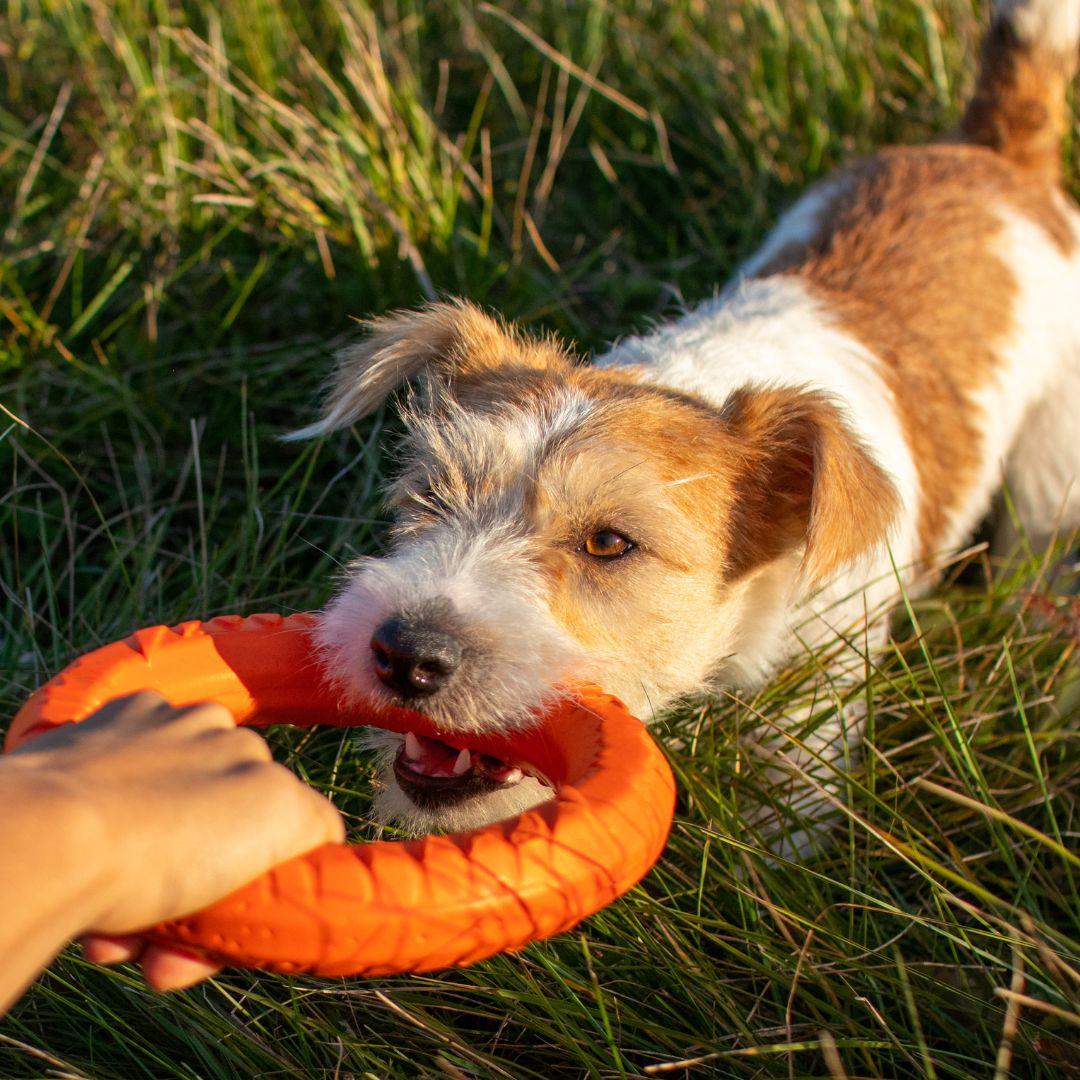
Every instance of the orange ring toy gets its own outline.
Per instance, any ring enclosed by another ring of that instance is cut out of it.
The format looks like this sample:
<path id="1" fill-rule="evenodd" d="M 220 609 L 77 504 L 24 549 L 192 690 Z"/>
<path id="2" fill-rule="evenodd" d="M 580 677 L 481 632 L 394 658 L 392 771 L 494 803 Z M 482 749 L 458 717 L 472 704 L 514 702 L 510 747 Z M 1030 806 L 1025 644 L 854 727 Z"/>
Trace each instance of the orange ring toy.
<path id="1" fill-rule="evenodd" d="M 469 737 L 470 747 L 533 765 L 556 785 L 556 798 L 515 818 L 465 833 L 400 842 L 325 845 L 283 864 L 201 912 L 154 927 L 149 936 L 158 943 L 182 946 L 219 962 L 286 972 L 310 972 L 327 976 L 397 974 L 465 965 L 567 929 L 627 891 L 646 874 L 663 849 L 674 811 L 674 782 L 666 761 L 642 725 L 616 699 L 587 686 L 572 700 L 547 713 L 533 730 L 508 736 Z M 12 722 L 4 748 L 8 750 L 53 727 L 85 718 L 109 699 L 147 689 L 157 690 L 176 707 L 212 699 L 227 706 L 242 725 L 374 724 L 394 730 L 438 734 L 420 715 L 400 710 L 366 717 L 345 711 L 320 675 L 310 635 L 315 615 L 231 617 L 149 628 L 79 658 L 31 697 Z"/>

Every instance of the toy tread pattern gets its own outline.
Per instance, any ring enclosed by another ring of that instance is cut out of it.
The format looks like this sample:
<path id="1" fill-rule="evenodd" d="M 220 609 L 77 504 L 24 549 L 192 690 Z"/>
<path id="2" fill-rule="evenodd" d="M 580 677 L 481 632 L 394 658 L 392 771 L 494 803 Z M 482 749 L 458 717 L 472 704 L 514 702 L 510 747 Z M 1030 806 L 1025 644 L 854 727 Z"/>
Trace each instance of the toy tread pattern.
<path id="1" fill-rule="evenodd" d="M 150 936 L 161 943 L 181 944 L 227 964 L 324 975 L 384 975 L 465 965 L 567 929 L 637 884 L 663 850 L 674 809 L 674 783 L 669 767 L 643 726 L 617 700 L 593 687 L 582 687 L 534 732 L 514 735 L 514 751 L 556 781 L 556 799 L 518 817 L 471 832 L 400 842 L 324 846 L 283 864 L 202 912 L 155 927 Z M 153 688 L 178 706 L 212 699 L 228 706 L 242 725 L 263 726 L 274 723 L 353 725 L 369 721 L 343 709 L 321 675 L 310 637 L 314 614 L 234 616 L 146 629 L 81 657 L 35 693 L 11 723 L 6 750 L 59 724 L 81 720 L 113 697 Z M 421 730 L 414 714 L 380 714 L 375 723 L 396 730 Z M 479 740 L 491 753 L 511 744 L 505 736 Z"/>

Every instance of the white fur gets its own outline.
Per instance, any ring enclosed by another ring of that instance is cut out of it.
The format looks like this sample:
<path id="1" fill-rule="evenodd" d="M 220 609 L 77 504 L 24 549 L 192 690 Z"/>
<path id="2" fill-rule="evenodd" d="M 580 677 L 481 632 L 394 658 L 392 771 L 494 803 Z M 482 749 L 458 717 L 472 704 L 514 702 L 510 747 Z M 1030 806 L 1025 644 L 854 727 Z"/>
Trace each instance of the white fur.
<path id="1" fill-rule="evenodd" d="M 1080 42 L 1080 0 L 999 0 L 995 11 L 1011 22 L 1020 40 L 1029 45 L 1043 45 L 1061 54 L 1074 54 Z"/>
<path id="2" fill-rule="evenodd" d="M 829 314 L 795 277 L 776 276 L 748 281 L 647 335 L 625 339 L 597 361 L 599 365 L 643 365 L 651 382 L 690 391 L 721 407 L 735 389 L 750 386 L 799 387 L 826 392 L 840 405 L 845 419 L 895 485 L 902 506 L 897 525 L 873 565 L 852 568 L 815 597 L 811 610 L 818 616 L 796 636 L 796 607 L 808 598 L 792 593 L 793 567 L 775 567 L 756 583 L 745 633 L 739 640 L 732 664 L 762 677 L 804 643 L 813 644 L 862 619 L 865 607 L 876 609 L 897 590 L 888 552 L 898 567 L 909 567 L 917 552 L 916 517 L 920 487 L 912 454 L 903 433 L 890 392 L 878 370 L 878 361 L 866 348 L 836 327 Z M 786 634 L 776 635 L 772 629 L 787 622 Z"/>
<path id="3" fill-rule="evenodd" d="M 374 673 L 370 644 L 375 629 L 391 615 L 433 601 L 445 600 L 474 633 L 482 633 L 491 640 L 483 684 L 443 705 L 425 710 L 447 730 L 470 732 L 512 729 L 532 722 L 535 707 L 552 696 L 553 679 L 569 667 L 575 655 L 574 646 L 550 615 L 537 575 L 530 570 L 528 554 L 519 538 L 505 528 L 475 529 L 454 520 L 382 559 L 362 559 L 352 566 L 345 585 L 324 611 L 316 634 L 328 674 L 346 695 L 356 700 L 392 703 Z"/>
<path id="4" fill-rule="evenodd" d="M 976 512 L 987 503 L 1003 472 L 1023 530 L 1034 544 L 1043 545 L 1057 526 L 1065 531 L 1080 526 L 1080 319 L 1076 318 L 1080 295 L 1080 256 L 1065 257 L 1041 228 L 1012 210 L 1001 210 L 1005 230 L 997 246 L 1016 277 L 1019 289 L 1012 337 L 1003 351 L 1003 364 L 997 377 L 979 399 L 985 420 L 983 431 L 988 442 L 983 474 L 973 495 Z M 1064 207 L 1075 232 L 1080 236 L 1080 215 L 1073 208 Z"/>
<path id="5" fill-rule="evenodd" d="M 550 614 L 543 594 L 543 583 L 531 565 L 527 541 L 512 526 L 521 513 L 522 485 L 513 482 L 518 475 L 527 477 L 545 445 L 564 436 L 587 416 L 592 404 L 582 396 L 565 390 L 548 401 L 539 413 L 511 405 L 491 414 L 464 409 L 450 402 L 436 423 L 420 410 L 413 416 L 414 453 L 435 452 L 459 465 L 499 476 L 505 483 L 495 495 L 495 505 L 471 507 L 468 513 L 448 514 L 443 521 L 379 559 L 364 558 L 351 565 L 345 584 L 323 613 L 317 634 L 329 675 L 348 696 L 364 701 L 386 701 L 387 692 L 373 672 L 370 642 L 375 629 L 390 616 L 432 602 L 446 602 L 461 622 L 493 644 L 484 651 L 489 661 L 483 684 L 430 711 L 446 730 L 479 731 L 521 726 L 532 721 L 535 706 L 551 697 L 553 683 L 575 661 L 578 651 Z M 419 464 L 407 470 L 398 494 L 425 481 L 415 474 Z"/>
<path id="6" fill-rule="evenodd" d="M 753 276 L 769 263 L 789 245 L 805 243 L 814 237 L 837 200 L 851 182 L 844 176 L 827 178 L 816 184 L 801 196 L 780 218 L 760 248 L 745 261 L 734 276 L 734 283 Z"/>
<path id="7" fill-rule="evenodd" d="M 564 387 L 533 410 L 512 402 L 504 402 L 490 412 L 464 408 L 449 394 L 439 394 L 438 417 L 434 418 L 426 399 L 406 410 L 412 441 L 412 454 L 416 458 L 444 457 L 477 471 L 497 471 L 506 482 L 506 490 L 513 491 L 512 479 L 522 474 L 527 476 L 544 451 L 574 430 L 595 408 L 595 401 Z M 410 477 L 408 468 L 404 480 L 408 483 Z"/>

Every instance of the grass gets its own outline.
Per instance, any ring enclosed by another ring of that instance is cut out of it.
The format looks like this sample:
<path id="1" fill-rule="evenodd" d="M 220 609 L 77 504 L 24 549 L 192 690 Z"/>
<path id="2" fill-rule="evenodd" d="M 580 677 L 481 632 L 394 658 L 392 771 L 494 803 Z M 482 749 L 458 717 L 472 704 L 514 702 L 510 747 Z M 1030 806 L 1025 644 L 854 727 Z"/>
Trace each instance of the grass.
<path id="1" fill-rule="evenodd" d="M 341 562 L 380 545 L 379 492 L 393 420 L 383 416 L 319 446 L 283 447 L 273 436 L 308 419 L 334 343 L 351 333 L 350 317 L 458 292 L 593 348 L 714 289 L 804 184 L 856 152 L 945 130 L 969 81 L 979 17 L 966 0 L 701 0 L 489 3 L 382 1 L 5 0 L 0 9 L 0 530 L 0 715 L 10 716 L 29 692 L 75 654 L 146 624 L 233 611 L 312 609 L 325 600 Z M 759 717 L 774 718 L 806 692 L 818 667 L 809 656 L 752 700 L 721 700 L 682 709 L 657 728 L 680 781 L 679 811 L 667 854 L 642 887 L 563 938 L 438 977 L 333 982 L 235 972 L 168 999 L 146 992 L 132 970 L 98 971 L 68 951 L 0 1026 L 0 1076 L 263 1077 L 1060 1077 L 1080 1074 L 1077 601 L 1049 584 L 1038 556 L 1015 573 L 986 573 L 978 550 L 940 588 L 898 620 L 891 652 L 867 675 L 870 745 L 853 759 L 834 849 L 802 866 L 767 861 L 738 814 L 754 790 L 756 761 L 738 753 L 732 735 Z M 278 753 L 337 799 L 362 837 L 370 765 L 340 732 L 276 733 Z"/>

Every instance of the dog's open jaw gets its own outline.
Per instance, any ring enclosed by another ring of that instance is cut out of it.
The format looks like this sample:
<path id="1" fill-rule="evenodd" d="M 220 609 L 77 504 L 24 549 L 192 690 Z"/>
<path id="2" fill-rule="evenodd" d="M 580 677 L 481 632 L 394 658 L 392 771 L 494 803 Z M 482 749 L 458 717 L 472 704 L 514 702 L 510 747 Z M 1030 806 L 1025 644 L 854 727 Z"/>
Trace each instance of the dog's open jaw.
<path id="1" fill-rule="evenodd" d="M 551 796 L 552 790 L 511 763 L 459 756 L 471 733 L 522 729 L 575 680 L 599 683 L 644 719 L 679 695 L 698 692 L 715 680 L 746 684 L 766 673 L 776 635 L 755 632 L 787 609 L 787 584 L 801 572 L 810 584 L 884 535 L 892 491 L 827 399 L 798 391 L 763 390 L 736 394 L 725 408 L 639 381 L 637 374 L 574 367 L 554 346 L 524 341 L 468 307 L 442 308 L 377 324 L 352 383 L 344 373 L 329 407 L 335 424 L 357 418 L 402 372 L 420 381 L 406 407 L 403 469 L 388 493 L 396 524 L 386 556 L 358 560 L 321 619 L 318 636 L 326 669 L 345 696 L 369 705 L 406 706 L 426 714 L 446 736 L 446 745 L 375 735 L 383 760 L 376 814 L 418 831 L 476 826 L 523 810 Z M 443 663 L 434 684 L 416 653 L 394 653 L 384 638 L 390 625 L 415 640 L 450 640 L 453 663 Z M 859 514 L 851 514 L 850 478 L 859 479 Z"/>
<path id="2" fill-rule="evenodd" d="M 466 830 L 514 816 L 551 798 L 554 791 L 543 779 L 508 763 L 491 760 L 480 764 L 470 752 L 469 770 L 472 774 L 461 787 L 451 789 L 450 798 L 427 782 L 417 785 L 407 772 L 417 770 L 437 780 L 447 770 L 452 770 L 462 751 L 435 740 L 398 735 L 375 728 L 365 728 L 360 737 L 362 746 L 375 753 L 379 779 L 373 806 L 373 815 L 378 821 L 389 822 L 413 834 Z M 488 770 L 504 775 L 502 779 L 490 779 Z M 411 745 L 414 738 L 420 742 L 419 747 Z"/>

